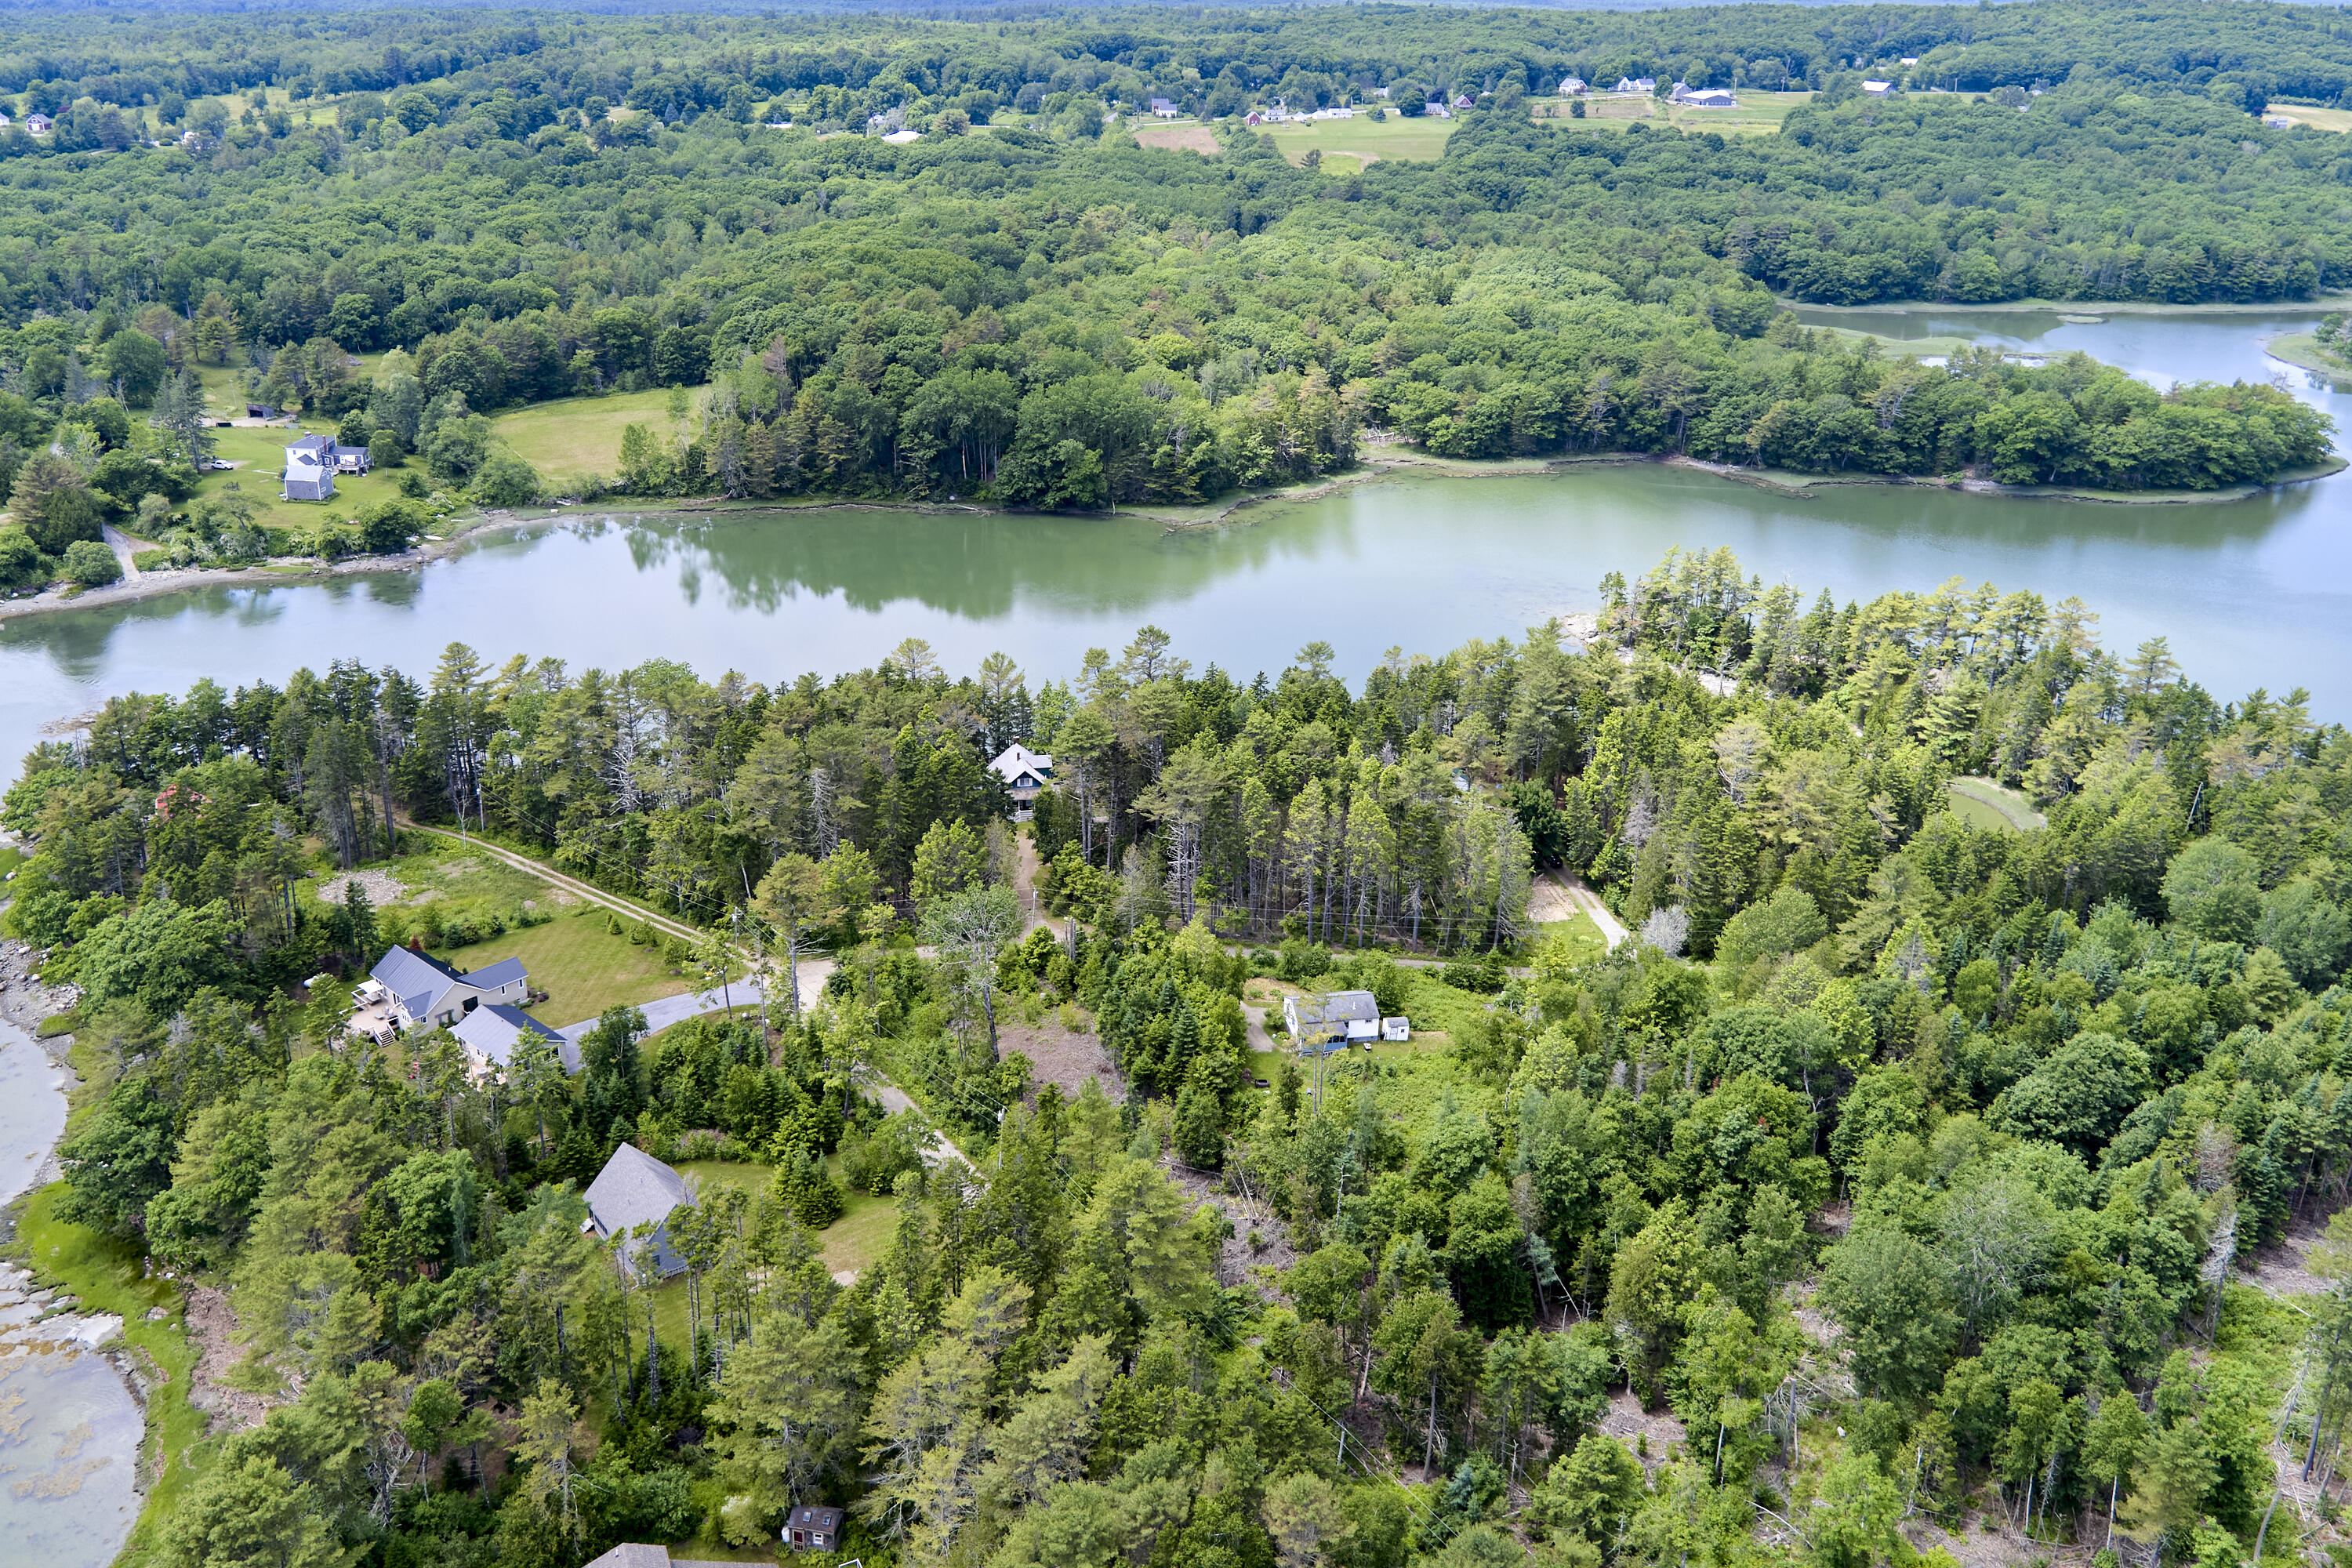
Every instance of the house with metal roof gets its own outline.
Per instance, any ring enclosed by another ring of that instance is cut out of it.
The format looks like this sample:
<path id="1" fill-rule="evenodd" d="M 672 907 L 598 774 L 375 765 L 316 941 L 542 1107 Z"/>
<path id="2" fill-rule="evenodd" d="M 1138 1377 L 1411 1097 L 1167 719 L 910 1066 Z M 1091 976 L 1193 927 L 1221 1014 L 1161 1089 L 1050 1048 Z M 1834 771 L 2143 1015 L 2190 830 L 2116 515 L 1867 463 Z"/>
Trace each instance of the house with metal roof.
<path id="1" fill-rule="evenodd" d="M 1311 996 L 1285 996 L 1282 1015 L 1296 1045 L 1303 1050 L 1331 1044 L 1378 1039 L 1381 1029 L 1381 1013 L 1373 992 L 1358 990 L 1331 992 L 1318 1001 Z"/>
<path id="2" fill-rule="evenodd" d="M 1016 742 L 1008 747 L 990 763 L 990 768 L 1005 784 L 1016 805 L 1016 818 L 1026 815 L 1036 796 L 1051 780 L 1054 760 L 1050 754 L 1038 753 Z"/>
<path id="3" fill-rule="evenodd" d="M 670 1244 L 667 1223 L 673 1211 L 694 1203 L 683 1177 L 673 1168 L 627 1143 L 618 1147 L 583 1195 L 591 1215 L 583 1230 L 603 1240 L 627 1234 L 641 1225 L 652 1225 L 656 1274 L 664 1279 L 683 1270 L 687 1266 Z M 624 1249 L 623 1265 L 634 1275 L 638 1268 L 634 1241 Z"/>
<path id="4" fill-rule="evenodd" d="M 385 996 L 391 1021 L 399 1028 L 451 1026 L 485 1004 L 520 1005 L 529 998 L 528 973 L 520 958 L 508 958 L 477 971 L 461 972 L 414 948 L 397 947 L 389 950 L 370 973 L 370 979 Z"/>
<path id="5" fill-rule="evenodd" d="M 579 1071 L 580 1047 L 512 1005 L 494 1003 L 477 1006 L 451 1026 L 451 1032 L 466 1050 L 472 1076 L 478 1079 L 492 1071 L 511 1068 L 516 1051 L 528 1038 L 540 1038 L 553 1047 L 567 1074 Z"/>

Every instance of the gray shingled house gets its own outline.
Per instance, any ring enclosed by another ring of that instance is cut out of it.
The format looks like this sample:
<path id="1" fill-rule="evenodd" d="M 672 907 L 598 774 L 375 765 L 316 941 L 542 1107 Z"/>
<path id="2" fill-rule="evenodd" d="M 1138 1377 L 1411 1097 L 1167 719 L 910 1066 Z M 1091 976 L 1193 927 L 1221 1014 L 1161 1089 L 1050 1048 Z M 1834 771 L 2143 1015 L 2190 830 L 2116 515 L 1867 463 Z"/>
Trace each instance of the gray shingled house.
<path id="1" fill-rule="evenodd" d="M 682 1271 L 687 1265 L 671 1247 L 666 1221 L 676 1209 L 694 1202 L 682 1176 L 674 1169 L 629 1144 L 620 1145 L 584 1194 L 591 1215 L 583 1229 L 604 1240 L 633 1230 L 639 1225 L 653 1224 L 656 1274 L 665 1279 Z M 623 1264 L 635 1275 L 636 1243 L 625 1247 Z"/>
<path id="2" fill-rule="evenodd" d="M 402 1028 L 453 1025 L 485 1004 L 519 1004 L 528 999 L 528 973 L 520 957 L 509 957 L 476 971 L 462 972 L 412 948 L 395 947 L 388 950 L 369 974 L 375 990 L 363 984 L 354 994 L 363 1005 L 385 997 L 395 1023 Z"/>
<path id="3" fill-rule="evenodd" d="M 478 1005 L 451 1026 L 451 1031 L 466 1050 L 473 1074 L 478 1076 L 495 1068 L 502 1070 L 511 1067 L 515 1050 L 527 1037 L 537 1036 L 554 1047 L 566 1073 L 577 1073 L 581 1060 L 579 1047 L 516 1006 L 502 1004 Z"/>

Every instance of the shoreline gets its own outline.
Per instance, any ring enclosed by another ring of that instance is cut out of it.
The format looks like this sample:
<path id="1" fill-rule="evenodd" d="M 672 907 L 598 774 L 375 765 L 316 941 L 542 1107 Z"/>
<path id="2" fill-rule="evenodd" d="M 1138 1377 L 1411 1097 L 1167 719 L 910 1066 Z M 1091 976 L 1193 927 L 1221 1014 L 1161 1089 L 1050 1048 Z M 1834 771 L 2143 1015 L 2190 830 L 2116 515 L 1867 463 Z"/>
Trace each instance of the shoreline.
<path id="1" fill-rule="evenodd" d="M 1381 448 L 1351 469 L 1280 489 L 1244 492 L 1192 508 L 1143 504 L 1093 515 L 1158 522 L 1170 533 L 1223 525 L 1247 509 L 1322 500 L 1360 486 L 1411 478 L 1486 479 L 1563 475 L 1585 467 L 1653 465 L 1696 472 L 1790 499 L 1812 499 L 1819 489 L 1863 486 L 1926 488 L 1995 499 L 2071 501 L 2125 506 L 2195 505 L 2242 500 L 2271 489 L 2324 479 L 2352 466 L 2342 455 L 2263 481 L 2202 490 L 2103 490 L 2079 486 L 2011 486 L 1989 480 L 1927 475 L 1846 473 L 1817 474 L 1723 463 L 1680 454 L 1608 452 L 1535 458 L 1453 459 L 1397 448 Z M 142 573 L 119 583 L 68 596 L 58 590 L 0 602 L 0 624 L 43 615 L 117 606 L 213 587 L 260 588 L 416 571 L 457 553 L 459 547 L 479 534 L 581 519 L 710 517 L 727 514 L 857 510 L 921 515 L 1013 517 L 1043 514 L 974 502 L 892 501 L 828 498 L 800 503 L 703 498 L 631 507 L 572 503 L 534 518 L 502 510 L 478 516 L 415 549 L 394 555 L 360 556 L 340 563 L 190 568 Z"/>
<path id="2" fill-rule="evenodd" d="M 58 1152 L 66 1134 L 63 1126 L 47 1146 L 26 1187 L 0 1209 L 0 1305 L 36 1310 L 31 1321 L 0 1334 L 0 1369 L 25 1358 L 98 1356 L 124 1392 L 139 1424 L 123 1532 L 108 1555 L 119 1553 L 143 1518 L 163 1463 L 154 1420 L 154 1394 L 170 1375 L 125 1335 L 129 1325 L 122 1314 L 87 1307 L 67 1280 L 46 1268 L 24 1241 L 23 1226 L 28 1205 L 62 1176 Z M 68 1058 L 75 1037 L 69 1033 L 41 1038 L 36 1032 L 40 1022 L 62 1010 L 60 995 L 41 983 L 35 972 L 34 951 L 19 942 L 0 942 L 0 1023 L 19 1030 L 62 1079 L 58 1094 L 68 1101 L 80 1079 Z"/>
<path id="3" fill-rule="evenodd" d="M 2119 315 L 2195 315 L 2216 316 L 2311 311 L 2324 313 L 2332 309 L 2352 307 L 2352 293 L 2331 292 L 2310 300 L 2179 304 L 2140 300 L 2119 301 L 2032 300 L 1962 303 L 1915 300 L 1857 305 L 1813 303 L 1775 296 L 1781 309 L 1834 314 L 1908 314 L 1931 312 L 2007 313 L 2039 313 L 2108 317 Z"/>

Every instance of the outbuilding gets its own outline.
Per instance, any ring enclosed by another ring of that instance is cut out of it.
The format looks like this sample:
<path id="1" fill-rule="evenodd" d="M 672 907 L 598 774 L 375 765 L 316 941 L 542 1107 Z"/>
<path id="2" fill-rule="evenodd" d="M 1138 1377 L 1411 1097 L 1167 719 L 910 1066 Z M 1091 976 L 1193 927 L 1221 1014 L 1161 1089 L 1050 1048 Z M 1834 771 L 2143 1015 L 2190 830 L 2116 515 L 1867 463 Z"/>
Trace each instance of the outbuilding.
<path id="1" fill-rule="evenodd" d="M 841 1540 L 841 1531 L 845 1517 L 843 1510 L 827 1506 L 796 1505 L 790 1511 L 780 1542 L 785 1549 L 796 1552 L 837 1552 Z"/>

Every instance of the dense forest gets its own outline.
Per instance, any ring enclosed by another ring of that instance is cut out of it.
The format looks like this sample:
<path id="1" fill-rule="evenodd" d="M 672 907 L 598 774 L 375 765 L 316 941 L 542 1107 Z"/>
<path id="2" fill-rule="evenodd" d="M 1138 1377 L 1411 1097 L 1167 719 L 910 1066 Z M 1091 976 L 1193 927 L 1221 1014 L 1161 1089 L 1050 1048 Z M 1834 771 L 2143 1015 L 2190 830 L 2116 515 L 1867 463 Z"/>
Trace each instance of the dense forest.
<path id="1" fill-rule="evenodd" d="M 93 1080 L 66 1146 L 61 1221 L 110 1232 L 234 1301 L 264 1420 L 202 1444 L 177 1504 L 133 1542 L 142 1561 L 571 1565 L 618 1539 L 761 1541 L 793 1500 L 852 1508 L 846 1552 L 868 1563 L 1074 1565 L 1949 1564 L 1941 1527 L 2206 1565 L 2294 1559 L 2336 1503 L 2275 1493 L 2298 1465 L 2325 1489 L 2346 1422 L 2352 1228 L 2330 1229 L 2308 1255 L 2324 1293 L 2275 1300 L 2231 1269 L 2336 1206 L 2352 1169 L 2343 871 L 2352 736 L 2310 721 L 2301 691 L 2217 702 L 2154 640 L 2123 658 L 2100 647 L 2090 608 L 1960 584 L 1844 605 L 1759 584 L 1720 552 L 1608 581 L 1585 647 L 1549 626 L 1432 658 L 1394 653 L 1351 686 L 1319 645 L 1246 683 L 1150 628 L 1037 685 L 1002 658 L 952 679 L 920 644 L 833 680 L 479 663 L 457 647 L 424 679 L 341 664 L 274 686 L 117 699 L 79 739 L 29 755 L 4 814 L 32 847 L 5 918 L 79 987 L 76 1053 Z M 471 916 L 343 889 L 417 832 L 402 822 L 459 821 L 704 926 L 704 965 L 829 952 L 842 962 L 819 989 L 647 1037 L 625 1007 L 601 1019 L 572 1079 L 543 1051 L 478 1079 L 437 1031 L 383 1048 L 335 1034 L 344 984 L 379 942 Z M 678 1232 L 688 1273 L 652 1289 L 581 1234 L 579 1186 L 617 1144 L 766 1165 L 758 1188 L 713 1190 Z M 1353 984 L 1437 1031 L 1386 1056 L 1251 1057 L 1244 999 Z M 1068 1091 L 999 1044 L 999 1020 L 1025 1006 L 1097 1033 L 1116 1071 Z M 818 1260 L 848 1185 L 897 1205 L 887 1246 L 847 1284 Z M 1018 830 L 984 758 L 1018 738 L 1055 754 L 1055 784 Z M 1533 921 L 1534 876 L 1587 877 L 1633 937 Z M 1021 834 L 1052 922 L 1022 935 Z M 869 1089 L 882 1070 L 923 1108 L 886 1118 Z M 1990 826 L 1966 802 L 2014 800 Z"/>
<path id="2" fill-rule="evenodd" d="M 1843 304 L 1896 299 L 2253 300 L 2312 298 L 2352 267 L 2352 142 L 2258 118 L 2273 96 L 2335 102 L 2352 57 L 2329 12 L 2264 5 L 2126 7 L 2056 1 L 1996 9 L 1732 7 L 1628 15 L 1360 9 L 1297 15 L 1053 14 L 1009 24 L 818 18 L 594 20 L 371 13 L 15 25 L 0 68 L 16 121 L 0 132 L 0 479 L 28 479 L 0 536 L 0 586 L 105 578 L 99 526 L 133 522 L 185 564 L 291 549 L 216 496 L 189 504 L 209 453 L 205 374 L 372 447 L 415 501 L 508 507 L 539 494 L 949 496 L 1057 510 L 1192 500 L 1345 468 L 1370 440 L 1405 439 L 1448 457 L 1684 453 L 1716 461 L 2134 489 L 2263 483 L 2325 457 L 2326 422 L 2266 386 L 2148 388 L 2084 362 L 2031 369 L 1987 356 L 1919 367 L 1782 317 L 1774 294 Z M 1604 80 L 1622 71 L 1813 92 L 1775 134 L 1567 130 L 1527 108 L 1572 73 Z M 1434 163 L 1385 157 L 1352 173 L 1292 166 L 1237 111 L 1455 90 L 1477 100 Z M 536 474 L 493 437 L 488 415 L 537 401 L 667 386 L 697 390 L 670 421 L 646 420 L 600 472 Z M 1215 154 L 1137 146 L 1131 116 L 1169 94 L 1216 123 Z M 401 547 L 432 512 L 382 509 L 301 542 L 320 553 Z M 1860 94 L 1872 69 L 1912 90 Z"/>

